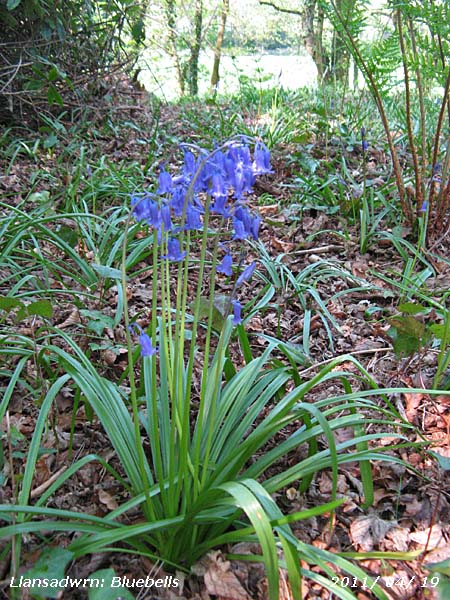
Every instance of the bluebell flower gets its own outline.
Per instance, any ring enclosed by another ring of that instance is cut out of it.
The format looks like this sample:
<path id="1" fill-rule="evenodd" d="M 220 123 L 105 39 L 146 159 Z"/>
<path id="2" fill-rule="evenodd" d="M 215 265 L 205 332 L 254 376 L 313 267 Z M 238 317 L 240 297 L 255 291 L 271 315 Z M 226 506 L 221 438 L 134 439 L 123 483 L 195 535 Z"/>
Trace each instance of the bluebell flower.
<path id="1" fill-rule="evenodd" d="M 234 234 L 232 237 L 233 240 L 243 240 L 247 239 L 248 235 L 247 231 L 245 230 L 244 223 L 239 219 L 235 217 L 233 217 L 233 222 Z"/>
<path id="2" fill-rule="evenodd" d="M 148 214 L 146 215 L 146 219 L 149 225 L 150 225 L 156 229 L 160 230 L 161 220 L 161 216 L 158 204 L 155 201 L 151 200 L 148 203 Z"/>
<path id="3" fill-rule="evenodd" d="M 201 230 L 203 225 L 200 216 L 200 212 L 198 208 L 194 207 L 189 203 L 186 209 L 186 218 L 184 228 L 186 230 Z"/>
<path id="4" fill-rule="evenodd" d="M 225 174 L 229 186 L 234 188 L 236 183 L 235 180 L 236 163 L 228 153 L 224 159 L 224 166 Z"/>
<path id="5" fill-rule="evenodd" d="M 224 153 L 220 150 L 216 151 L 213 158 L 214 164 L 216 167 L 217 171 L 221 173 L 223 176 L 225 173 L 225 167 L 224 163 L 225 157 Z"/>
<path id="6" fill-rule="evenodd" d="M 242 163 L 238 163 L 235 168 L 234 177 L 234 197 L 238 200 L 240 200 L 244 191 L 246 190 L 246 181 L 244 168 Z"/>
<path id="7" fill-rule="evenodd" d="M 151 195 L 148 194 L 143 197 L 138 195 L 133 195 L 131 198 L 131 204 L 134 216 L 138 222 L 145 220 L 151 225 L 156 228 L 160 226 L 159 209 L 158 204 L 153 200 Z"/>
<path id="8" fill-rule="evenodd" d="M 172 178 L 170 174 L 164 169 L 160 173 L 158 179 L 158 188 L 156 192 L 158 195 L 168 194 L 172 191 L 173 185 Z"/>
<path id="9" fill-rule="evenodd" d="M 203 166 L 198 176 L 194 188 L 198 191 L 209 192 L 211 184 L 212 179 L 214 174 L 214 166 L 210 162 L 206 162 Z"/>
<path id="10" fill-rule="evenodd" d="M 255 174 L 251 168 L 246 167 L 245 170 L 245 191 L 249 193 L 251 193 L 256 180 Z M 269 172 L 273 172 L 271 171 L 266 171 Z"/>
<path id="11" fill-rule="evenodd" d="M 243 272 L 241 273 L 236 282 L 236 287 L 238 287 L 243 283 L 247 281 L 251 278 L 256 267 L 256 262 L 253 262 L 245 268 Z"/>
<path id="12" fill-rule="evenodd" d="M 232 322 L 235 326 L 240 324 L 242 321 L 241 313 L 242 309 L 242 306 L 240 302 L 236 300 L 232 300 L 233 314 L 233 318 Z"/>
<path id="13" fill-rule="evenodd" d="M 214 198 L 223 197 L 223 196 L 227 197 L 227 190 L 223 176 L 217 172 L 212 175 L 211 182 L 211 189 L 210 193 Z"/>
<path id="14" fill-rule="evenodd" d="M 181 216 L 183 212 L 186 196 L 186 190 L 183 185 L 178 185 L 174 187 L 170 201 L 170 206 L 174 212 L 175 216 Z"/>
<path id="15" fill-rule="evenodd" d="M 139 342 L 141 347 L 141 356 L 144 357 L 148 357 L 153 355 L 157 353 L 157 349 L 153 346 L 151 338 L 146 333 L 142 333 L 139 338 Z"/>
<path id="16" fill-rule="evenodd" d="M 212 214 L 219 214 L 226 218 L 233 217 L 233 240 L 258 239 L 261 219 L 240 204 L 244 195 L 252 191 L 256 174 L 270 172 L 270 152 L 262 142 L 257 142 L 252 158 L 249 146 L 243 141 L 230 141 L 225 145 L 226 150 L 216 150 L 211 154 L 199 147 L 194 150 L 198 157 L 188 147 L 184 147 L 184 161 L 180 176 L 172 177 L 166 169 L 162 166 L 158 179 L 157 194 L 135 195 L 131 198 L 132 211 L 137 221 L 145 221 L 158 232 L 158 242 L 164 238 L 163 231 L 173 236 L 175 232 L 184 230 L 201 229 L 203 225 L 201 217 L 204 212 L 203 195 L 198 192 L 204 192 L 211 197 L 210 209 Z M 180 260 L 187 254 L 182 252 L 178 241 L 172 238 L 167 241 L 168 247 L 166 258 L 170 260 Z M 227 264 L 230 259 L 227 256 L 222 267 L 229 272 Z M 238 202 L 233 203 L 231 193 Z M 185 223 L 180 223 L 180 217 L 184 219 Z M 160 195 L 167 197 L 161 201 Z M 179 219 L 175 227 L 175 218 Z"/>
<path id="17" fill-rule="evenodd" d="M 155 354 L 158 349 L 153 346 L 151 339 L 142 329 L 142 327 L 137 323 L 132 323 L 128 326 L 131 333 L 137 333 L 139 336 L 139 342 L 141 346 L 141 357 L 151 356 Z"/>
<path id="18" fill-rule="evenodd" d="M 149 199 L 146 197 L 142 197 L 142 195 L 136 194 L 132 194 L 131 197 L 131 205 L 133 214 L 137 222 L 144 220 L 146 220 L 149 213 L 149 205 L 148 207 Z"/>
<path id="19" fill-rule="evenodd" d="M 217 268 L 217 272 L 229 276 L 233 275 L 232 274 L 232 257 L 230 254 L 226 254 L 223 259 L 219 266 Z"/>
<path id="20" fill-rule="evenodd" d="M 170 207 L 167 205 L 163 205 L 160 210 L 160 216 L 166 232 L 172 230 L 173 226 L 171 218 L 171 214 Z"/>
<path id="21" fill-rule="evenodd" d="M 258 215 L 253 215 L 249 212 L 247 208 L 242 206 L 237 206 L 234 212 L 234 217 L 243 223 L 243 225 L 246 235 L 245 237 L 251 236 L 253 239 L 257 240 L 259 236 L 259 230 L 261 219 Z M 245 239 L 243 238 L 235 238 L 238 239 Z"/>
<path id="22" fill-rule="evenodd" d="M 362 127 L 360 131 L 360 132 L 362 143 L 361 142 L 363 152 L 366 152 L 368 149 L 369 145 L 365 138 L 366 134 L 366 130 L 365 127 Z"/>
<path id="23" fill-rule="evenodd" d="M 246 145 L 240 145 L 238 151 L 239 158 L 245 167 L 250 168 L 252 163 L 251 162 L 251 156 L 249 147 Z"/>
<path id="24" fill-rule="evenodd" d="M 220 196 L 216 197 L 213 203 L 210 208 L 211 212 L 212 213 L 219 214 L 226 218 L 230 217 L 231 215 L 230 213 L 225 206 L 226 202 L 227 202 L 228 198 L 227 196 Z"/>
<path id="25" fill-rule="evenodd" d="M 249 234 L 251 229 L 252 217 L 249 211 L 246 207 L 238 205 L 235 210 L 234 215 L 237 219 L 238 219 L 243 222 L 244 227 L 247 234 Z"/>
<path id="26" fill-rule="evenodd" d="M 250 227 L 250 233 L 254 240 L 258 240 L 259 234 L 259 230 L 261 222 L 261 218 L 259 215 L 255 215 L 252 220 Z"/>
<path id="27" fill-rule="evenodd" d="M 431 181 L 439 184 L 439 188 L 442 182 L 442 178 L 440 173 L 441 169 L 441 165 L 440 163 L 436 163 L 433 167 L 432 172 L 432 176 Z"/>
<path id="28" fill-rule="evenodd" d="M 419 212 L 424 213 L 426 212 L 427 208 L 427 202 L 425 199 L 422 204 L 421 208 Z"/>
<path id="29" fill-rule="evenodd" d="M 186 251 L 182 252 L 180 248 L 179 240 L 175 238 L 169 238 L 167 243 L 168 249 L 167 255 L 163 255 L 162 258 L 170 261 L 177 262 L 182 260 L 186 255 Z"/>
<path id="30" fill-rule="evenodd" d="M 197 194 L 194 194 L 193 199 L 192 197 L 193 204 L 198 211 L 202 214 L 204 213 L 204 208 L 202 203 L 200 199 Z"/>
<path id="31" fill-rule="evenodd" d="M 183 174 L 188 177 L 190 177 L 194 175 L 196 171 L 197 163 L 196 165 L 196 160 L 194 155 L 191 151 L 187 150 L 184 153 L 184 159 Z"/>
<path id="32" fill-rule="evenodd" d="M 270 151 L 262 142 L 258 142 L 255 147 L 254 154 L 254 160 L 252 165 L 253 173 L 256 175 L 261 174 L 272 173 L 270 162 Z"/>

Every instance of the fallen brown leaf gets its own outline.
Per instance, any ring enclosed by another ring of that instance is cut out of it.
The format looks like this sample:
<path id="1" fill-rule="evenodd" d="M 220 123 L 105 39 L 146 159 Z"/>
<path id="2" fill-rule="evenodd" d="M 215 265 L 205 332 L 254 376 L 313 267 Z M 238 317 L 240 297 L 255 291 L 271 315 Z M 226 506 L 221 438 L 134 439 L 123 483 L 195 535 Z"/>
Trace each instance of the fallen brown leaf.
<path id="1" fill-rule="evenodd" d="M 250 597 L 242 586 L 234 573 L 230 569 L 230 562 L 224 560 L 219 552 L 212 552 L 207 555 L 208 561 L 206 570 L 204 574 L 205 585 L 208 593 L 216 596 L 221 600 L 250 600 Z"/>
<path id="2" fill-rule="evenodd" d="M 386 535 L 390 529 L 398 524 L 394 521 L 385 521 L 377 516 L 376 513 L 359 517 L 352 522 L 350 526 L 350 536 L 354 545 L 358 548 L 364 551 L 372 551 Z"/>
<path id="3" fill-rule="evenodd" d="M 103 504 L 105 504 L 109 510 L 114 510 L 118 508 L 118 505 L 116 501 L 109 493 L 102 489 L 99 489 L 98 494 L 99 501 Z"/>

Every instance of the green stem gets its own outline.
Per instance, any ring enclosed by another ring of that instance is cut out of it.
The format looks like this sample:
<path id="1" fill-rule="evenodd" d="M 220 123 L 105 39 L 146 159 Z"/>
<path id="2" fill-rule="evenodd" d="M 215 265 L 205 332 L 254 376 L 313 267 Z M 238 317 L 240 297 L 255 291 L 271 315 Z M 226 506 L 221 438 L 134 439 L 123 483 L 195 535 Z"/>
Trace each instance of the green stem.
<path id="1" fill-rule="evenodd" d="M 135 440 L 138 457 L 139 466 L 142 478 L 142 485 L 145 496 L 146 517 L 149 519 L 155 519 L 156 517 L 153 505 L 149 493 L 150 484 L 149 473 L 146 467 L 146 461 L 140 432 L 139 413 L 136 392 L 136 385 L 134 373 L 134 368 L 131 336 L 129 328 L 130 324 L 128 307 L 127 286 L 126 261 L 129 229 L 133 214 L 131 210 L 125 225 L 125 229 L 122 247 L 121 270 L 121 284 L 123 295 L 123 308 L 126 340 L 128 351 L 127 355 L 130 390 L 130 399 L 132 407 Z M 143 490 L 135 490 L 139 493 Z"/>
<path id="2" fill-rule="evenodd" d="M 440 345 L 440 350 L 437 361 L 438 367 L 435 376 L 433 380 L 433 389 L 437 389 L 441 382 L 441 379 L 444 373 L 447 368 L 450 361 L 450 350 L 448 347 L 450 340 L 450 309 L 444 308 L 445 312 L 444 329 Z"/>
<path id="3" fill-rule="evenodd" d="M 186 406 L 190 406 L 191 400 L 191 390 L 195 352 L 195 341 L 197 338 L 197 333 L 199 321 L 201 302 L 201 295 L 203 283 L 203 278 L 206 260 L 209 219 L 209 210 L 210 200 L 206 202 L 203 226 L 203 233 L 200 251 L 199 266 L 199 270 L 196 293 L 194 303 L 194 314 L 192 328 L 188 368 L 186 379 L 186 385 L 185 400 Z M 198 495 L 200 490 L 199 477 L 199 466 L 194 458 L 193 474 L 194 496 Z M 200 423 L 201 413 L 201 408 L 202 404 L 200 401 L 200 406 L 198 420 Z M 197 451 L 194 455 L 197 456 Z"/>
<path id="4" fill-rule="evenodd" d="M 216 234 L 213 253 L 211 270 L 209 307 L 202 376 L 201 385 L 201 390 L 200 405 L 197 422 L 202 432 L 203 426 L 208 423 L 208 430 L 207 443 L 202 463 L 203 461 L 200 490 L 204 484 L 205 478 L 208 473 L 208 462 L 210 450 L 211 434 L 214 427 L 215 410 L 217 405 L 217 399 L 209 393 L 208 385 L 208 373 L 210 368 L 209 361 L 213 318 L 214 306 L 214 286 L 216 275 L 216 271 L 219 242 L 218 236 Z M 219 389 L 218 380 L 218 371 L 222 363 L 220 355 L 223 344 L 221 335 L 220 337 L 217 349 L 219 356 L 215 355 L 217 360 L 214 379 L 214 384 L 212 387 L 212 394 Z M 201 437 L 199 434 L 195 450 L 194 463 L 195 470 L 199 475 L 200 463 Z M 220 369 L 220 376 L 222 372 Z"/>
<path id="5" fill-rule="evenodd" d="M 423 196 L 421 176 L 421 171 L 419 167 L 418 154 L 413 131 L 411 105 L 411 96 L 409 70 L 402 20 L 402 13 L 398 9 L 396 17 L 402 61 L 404 77 L 406 118 L 407 132 L 413 164 L 415 183 L 415 188 L 416 214 L 418 215 L 423 203 Z"/>
<path id="6" fill-rule="evenodd" d="M 156 355 L 152 355 L 149 359 L 144 358 L 144 368 L 146 367 L 145 361 L 150 360 L 151 376 L 151 396 L 150 400 L 151 412 L 152 417 L 149 421 L 149 429 L 152 433 L 151 445 L 153 450 L 153 454 L 152 459 L 157 478 L 160 483 L 161 502 L 163 506 L 167 506 L 168 500 L 170 497 L 170 488 L 168 491 L 162 484 L 164 480 L 163 453 L 163 449 L 161 446 L 161 438 L 159 428 L 158 401 Z M 155 343 L 157 330 L 158 290 L 158 277 L 156 276 L 158 272 L 158 241 L 157 232 L 155 229 L 153 233 L 152 258 L 152 305 L 151 324 L 152 342 Z"/>

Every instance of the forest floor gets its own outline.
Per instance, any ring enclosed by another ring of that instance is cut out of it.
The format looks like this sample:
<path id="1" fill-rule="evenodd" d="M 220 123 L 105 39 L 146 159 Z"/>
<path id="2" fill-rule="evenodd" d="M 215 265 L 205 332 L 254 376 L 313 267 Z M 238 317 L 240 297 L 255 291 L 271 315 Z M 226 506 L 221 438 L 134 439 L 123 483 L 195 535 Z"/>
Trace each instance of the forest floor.
<path id="1" fill-rule="evenodd" d="M 261 179 L 249 201 L 262 217 L 261 240 L 269 256 L 286 267 L 294 277 L 309 271 L 304 295 L 293 290 L 288 283 L 279 286 L 273 301 L 247 324 L 255 355 L 265 345 L 264 333 L 298 345 L 306 357 L 299 376 L 310 377 L 334 357 L 350 354 L 357 359 L 381 388 L 430 388 L 436 368 L 437 350 L 427 345 L 410 357 L 398 358 L 393 349 L 389 318 L 398 314 L 399 289 L 391 283 L 400 277 L 404 262 L 389 239 L 374 239 L 363 255 L 360 251 L 358 224 L 344 219 L 341 214 L 292 206 L 296 178 L 291 156 L 299 148 L 288 144 L 275 147 L 273 154 L 274 173 Z M 426 450 L 431 450 L 450 460 L 450 396 L 406 393 L 394 394 L 389 400 L 410 428 L 400 431 L 410 442 L 429 442 L 429 446 L 392 450 L 405 464 L 376 462 L 372 466 L 375 494 L 374 505 L 364 509 L 358 464 L 348 463 L 339 468 L 338 495 L 347 499 L 335 513 L 293 524 L 296 535 L 304 541 L 333 552 L 416 552 L 416 558 L 407 561 L 370 558 L 359 562 L 367 573 L 378 580 L 393 600 L 432 600 L 438 597 L 426 564 L 450 558 L 450 501 L 448 472 Z M 261 565 L 226 560 L 227 547 L 206 556 L 178 590 L 133 590 L 138 598 L 185 598 L 191 600 L 264 600 L 268 595 Z M 103 516 L 120 503 L 122 493 L 100 466 L 90 462 L 68 481 L 51 506 Z M 69 464 L 68 449 L 73 400 L 71 393 L 58 395 L 51 428 L 46 434 L 44 446 L 58 451 L 40 456 L 33 485 L 33 498 L 44 492 L 50 479 Z M 0 189 L 9 204 L 17 204 L 27 196 L 31 178 L 37 170 L 53 174 L 52 189 L 63 190 L 69 174 L 56 170 L 58 149 L 51 153 L 41 153 L 37 159 L 20 158 L 0 181 Z M 165 572 L 147 559 L 118 553 L 95 554 L 76 561 L 68 574 L 75 578 L 87 577 L 97 569 L 112 566 L 119 576 L 137 579 Z M 142 145 L 138 131 L 117 128 L 117 134 L 101 139 L 86 138 L 86 144 L 96 144 L 95 153 L 119 165 L 126 161 L 142 161 Z M 80 408 L 76 416 L 74 447 L 76 457 L 97 453 L 114 462 L 114 453 L 99 423 Z M 285 514 L 331 501 L 332 477 L 327 471 L 318 474 L 304 494 L 293 486 L 278 495 L 277 502 Z M 27 393 L 16 393 L 9 404 L 9 426 L 21 434 L 15 450 L 25 450 L 33 432 L 38 409 Z M 189 138 L 185 107 L 162 107 L 158 127 L 164 132 L 166 169 L 178 159 L 175 144 L 170 141 Z M 448 240 L 441 240 L 433 252 L 434 275 L 425 282 L 432 296 L 450 288 L 450 269 L 438 256 L 448 256 Z M 80 316 L 78 308 L 56 294 L 53 324 L 80 340 Z M 124 353 L 99 350 L 94 357 L 103 373 L 117 379 L 125 367 Z M 148 305 L 150 283 L 144 272 L 129 290 L 129 303 L 136 314 Z M 38 538 L 26 538 L 21 572 L 33 566 L 42 549 Z M 374 178 L 383 176 L 386 161 L 382 149 L 369 147 L 368 156 Z M 304 580 L 302 594 L 305 600 L 333 598 L 319 584 Z M 345 580 L 343 573 L 338 580 L 361 600 L 373 597 L 362 581 Z M 318 162 L 332 160 L 337 151 L 318 140 L 312 150 Z M 335 395 L 335 382 L 315 389 L 308 401 Z M 116 297 L 113 290 L 102 300 L 104 313 L 114 315 Z M 7 597 L 8 563 L 0 567 L 0 597 Z M 249 300 L 265 285 L 263 279 L 255 278 L 245 287 Z M 347 163 L 356 173 L 361 171 L 361 153 L 347 153 Z M 9 484 L 0 489 L 0 502 L 12 502 L 14 493 Z M 310 284 L 327 308 L 326 315 L 307 291 Z M 71 540 L 67 534 L 57 534 L 52 543 L 65 547 Z M 21 334 L 32 334 L 33 324 L 23 322 L 16 326 Z M 281 470 L 293 464 L 299 457 L 295 452 L 276 468 Z M 281 600 L 292 597 L 282 576 L 280 590 Z M 109 333 L 118 345 L 124 341 L 124 331 Z M 64 598 L 87 598 L 84 592 L 65 592 Z M 252 554 L 256 548 L 241 543 L 238 552 Z M 144 128 L 146 115 L 130 114 Z M 430 311 L 421 317 L 426 324 L 437 317 Z M 200 122 L 206 107 L 188 107 L 192 111 L 198 110 Z M 379 441 L 390 445 L 398 432 L 392 430 L 392 437 Z M 27 454 L 14 460 L 18 471 Z M 354 372 L 354 365 L 348 360 L 342 367 Z M 233 351 L 236 362 L 241 361 L 237 344 Z M 27 378 L 38 377 L 31 364 Z M 261 263 L 257 268 L 269 278 Z M 310 312 L 305 324 L 305 306 Z M 190 140 L 200 137 L 194 132 Z"/>

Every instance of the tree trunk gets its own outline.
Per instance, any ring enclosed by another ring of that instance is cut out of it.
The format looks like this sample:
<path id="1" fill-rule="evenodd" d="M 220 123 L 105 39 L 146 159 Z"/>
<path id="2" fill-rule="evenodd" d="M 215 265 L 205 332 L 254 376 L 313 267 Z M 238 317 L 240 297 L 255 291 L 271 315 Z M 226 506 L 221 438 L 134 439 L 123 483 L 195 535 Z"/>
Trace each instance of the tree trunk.
<path id="1" fill-rule="evenodd" d="M 306 0 L 301 10 L 293 9 L 289 9 L 279 6 L 270 0 L 259 0 L 259 4 L 270 6 L 280 12 L 300 16 L 302 29 L 301 37 L 304 47 L 313 60 L 317 68 L 318 74 L 318 83 L 321 84 L 326 73 L 326 65 L 327 61 L 324 54 L 323 43 L 323 35 L 324 13 L 317 0 Z M 315 16 L 317 8 L 317 24 L 315 27 Z"/>
<path id="2" fill-rule="evenodd" d="M 336 82 L 346 85 L 348 82 L 349 66 L 349 54 L 344 40 L 340 34 L 334 29 L 332 45 L 331 70 Z M 350 22 L 352 18 L 356 0 L 337 0 L 336 4 L 339 11 L 345 18 L 346 22 Z"/>
<path id="3" fill-rule="evenodd" d="M 175 6 L 176 0 L 166 0 L 165 12 L 168 29 L 169 43 L 170 44 L 169 53 L 174 63 L 180 94 L 184 96 L 185 90 L 185 76 L 183 72 L 177 48 L 176 39 L 176 8 Z"/>
<path id="4" fill-rule="evenodd" d="M 223 40 L 225 31 L 226 23 L 229 12 L 229 0 L 223 0 L 222 8 L 221 21 L 218 31 L 216 43 L 214 53 L 214 60 L 212 73 L 211 78 L 211 85 L 210 92 L 212 93 L 218 84 L 220 79 L 219 70 Z"/>
<path id="5" fill-rule="evenodd" d="M 315 30 L 314 21 L 316 6 L 316 0 L 308 0 L 305 4 L 301 15 L 302 27 L 302 38 L 304 47 L 313 60 L 317 68 L 318 74 L 318 81 L 321 82 L 323 75 L 323 58 L 321 49 L 322 33 L 322 29 Z"/>
<path id="6" fill-rule="evenodd" d="M 326 54 L 323 47 L 323 39 L 324 19 L 325 17 L 323 9 L 320 5 L 318 9 L 317 25 L 315 37 L 315 53 L 314 60 L 318 70 L 318 80 L 320 85 L 322 84 L 326 75 L 327 61 Z"/>
<path id="7" fill-rule="evenodd" d="M 195 4 L 194 25 L 194 39 L 191 48 L 191 52 L 189 62 L 189 89 L 190 95 L 194 96 L 198 95 L 198 83 L 199 57 L 202 40 L 203 7 L 203 0 L 196 0 Z"/>

